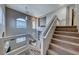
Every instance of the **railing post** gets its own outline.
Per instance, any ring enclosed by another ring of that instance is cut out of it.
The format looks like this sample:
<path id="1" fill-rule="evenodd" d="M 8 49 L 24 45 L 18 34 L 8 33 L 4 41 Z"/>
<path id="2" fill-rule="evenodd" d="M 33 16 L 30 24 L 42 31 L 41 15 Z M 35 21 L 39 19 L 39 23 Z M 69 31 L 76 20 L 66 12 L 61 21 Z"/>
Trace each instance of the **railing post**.
<path id="1" fill-rule="evenodd" d="M 43 39 L 41 37 L 41 45 L 40 43 L 41 47 L 41 55 L 43 55 Z"/>

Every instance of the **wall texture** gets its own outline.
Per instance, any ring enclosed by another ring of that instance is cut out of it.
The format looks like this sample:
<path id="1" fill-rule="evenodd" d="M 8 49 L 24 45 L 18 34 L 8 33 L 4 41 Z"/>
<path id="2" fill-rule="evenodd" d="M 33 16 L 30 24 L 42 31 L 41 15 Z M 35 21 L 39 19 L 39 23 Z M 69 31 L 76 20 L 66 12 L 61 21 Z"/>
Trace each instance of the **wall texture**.
<path id="1" fill-rule="evenodd" d="M 78 3 L 75 7 L 76 13 L 76 20 L 77 18 L 76 22 L 77 20 L 77 25 L 78 31 L 79 33 L 79 5 Z"/>
<path id="2" fill-rule="evenodd" d="M 61 25 L 66 25 L 66 7 L 65 7 L 63 8 L 62 8 L 58 10 L 53 13 L 48 13 L 50 14 L 46 15 L 46 24 L 48 24 L 51 19 L 52 19 L 54 15 L 57 15 L 59 19 L 60 21 L 61 19 Z"/>
<path id="3" fill-rule="evenodd" d="M 6 7 L 5 11 L 6 9 L 6 36 L 9 36 L 21 34 L 32 34 L 32 20 L 31 22 L 32 16 L 27 15 L 22 13 L 14 10 Z M 26 21 L 26 22 L 27 28 L 16 28 L 16 20 L 17 18 L 21 18 L 25 19 Z M 9 43 L 11 47 L 12 50 L 21 46 L 25 45 L 27 40 L 29 39 L 27 37 L 26 41 L 20 42 L 21 43 L 16 43 L 16 40 L 10 41 L 10 43 Z M 27 16 L 27 20 L 26 20 L 26 16 Z"/>
<path id="4" fill-rule="evenodd" d="M 24 14 L 17 11 L 13 10 L 9 8 L 6 8 L 6 35 L 8 36 L 21 34 L 26 34 L 27 28 L 18 28 L 20 29 L 16 28 L 16 20 L 17 18 L 21 18 L 25 19 L 26 17 L 27 16 L 28 17 L 27 15 Z M 31 26 L 30 23 L 28 23 L 29 22 L 30 22 L 29 18 L 28 19 L 28 21 L 26 20 L 27 21 L 28 25 L 26 25 L 30 27 Z"/>

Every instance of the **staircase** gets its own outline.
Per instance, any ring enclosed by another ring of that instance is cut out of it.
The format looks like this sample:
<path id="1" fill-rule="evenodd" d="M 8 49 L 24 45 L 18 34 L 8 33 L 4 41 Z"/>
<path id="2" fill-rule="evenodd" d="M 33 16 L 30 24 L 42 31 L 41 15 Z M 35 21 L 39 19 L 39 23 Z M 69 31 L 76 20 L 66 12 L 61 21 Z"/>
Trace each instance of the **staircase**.
<path id="1" fill-rule="evenodd" d="M 48 55 L 79 55 L 79 34 L 76 26 L 56 26 L 56 28 L 53 36 L 51 40 L 51 43 L 49 44 L 49 48 L 47 52 Z"/>

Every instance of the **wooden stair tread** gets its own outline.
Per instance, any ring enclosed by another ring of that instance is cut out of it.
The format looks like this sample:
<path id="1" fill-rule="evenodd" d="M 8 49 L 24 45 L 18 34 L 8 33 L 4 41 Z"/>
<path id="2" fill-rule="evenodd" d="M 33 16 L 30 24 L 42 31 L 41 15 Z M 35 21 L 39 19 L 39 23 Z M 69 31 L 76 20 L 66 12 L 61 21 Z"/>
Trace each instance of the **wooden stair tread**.
<path id="1" fill-rule="evenodd" d="M 54 32 L 58 32 L 62 33 L 60 32 L 66 33 L 77 34 L 79 34 L 78 32 L 74 32 L 62 31 L 56 31 Z"/>
<path id="2" fill-rule="evenodd" d="M 60 55 L 58 53 L 50 49 L 48 49 L 48 54 L 53 55 Z"/>
<path id="3" fill-rule="evenodd" d="M 54 46 L 60 49 L 70 53 L 73 54 L 79 55 L 79 52 L 77 52 L 73 50 L 65 48 L 55 44 L 51 43 L 49 44 L 53 46 Z"/>
<path id="4" fill-rule="evenodd" d="M 56 26 L 56 29 L 54 30 L 59 31 L 63 31 L 74 32 L 78 32 L 77 26 Z"/>
<path id="5" fill-rule="evenodd" d="M 51 38 L 55 38 L 61 40 L 72 42 L 77 43 L 79 44 L 79 40 L 77 36 L 77 40 L 76 37 L 74 40 L 73 38 L 64 36 L 55 35 Z"/>
<path id="6" fill-rule="evenodd" d="M 55 31 L 63 31 L 74 32 L 78 32 L 78 30 L 76 29 L 67 29 L 65 28 L 66 29 L 62 28 L 57 29 L 56 27 Z"/>
<path id="7" fill-rule="evenodd" d="M 60 34 L 55 34 L 53 35 L 64 37 L 75 39 L 79 39 L 78 37 L 69 36 Z"/>
<path id="8" fill-rule="evenodd" d="M 61 54 L 59 55 L 69 55 L 67 54 L 72 55 L 74 54 L 79 55 L 79 35 L 78 31 L 77 26 L 56 26 L 56 28 L 52 38 L 51 39 L 51 43 L 49 45 L 48 54 L 52 55 L 50 54 L 55 55 Z"/>
<path id="9" fill-rule="evenodd" d="M 77 28 L 77 26 L 56 26 L 56 28 Z"/>
<path id="10" fill-rule="evenodd" d="M 68 42 L 70 41 L 59 40 L 55 38 L 51 39 L 54 40 L 61 42 L 68 44 L 74 45 L 75 46 L 79 46 L 79 44 L 78 43 Z"/>
<path id="11" fill-rule="evenodd" d="M 61 31 L 55 31 L 54 34 L 57 34 L 70 36 L 78 37 L 79 39 L 79 33 L 77 32 L 73 32 Z"/>
<path id="12" fill-rule="evenodd" d="M 71 42 L 58 39 L 52 39 L 52 41 L 51 42 L 55 44 L 59 45 L 65 48 L 73 50 L 77 52 L 79 52 L 79 43 L 76 44 L 76 43 Z"/>

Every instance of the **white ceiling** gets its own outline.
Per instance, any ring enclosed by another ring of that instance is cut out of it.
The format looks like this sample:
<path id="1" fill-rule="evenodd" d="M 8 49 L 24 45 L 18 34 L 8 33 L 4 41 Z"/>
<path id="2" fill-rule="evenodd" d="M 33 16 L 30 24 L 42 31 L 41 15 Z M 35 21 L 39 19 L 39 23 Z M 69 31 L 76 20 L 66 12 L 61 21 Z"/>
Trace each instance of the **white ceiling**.
<path id="1" fill-rule="evenodd" d="M 13 9 L 24 13 L 27 14 L 38 17 L 46 15 L 47 13 L 55 11 L 56 9 L 61 7 L 62 6 L 64 5 L 54 4 L 7 4 L 6 6 Z"/>

